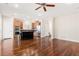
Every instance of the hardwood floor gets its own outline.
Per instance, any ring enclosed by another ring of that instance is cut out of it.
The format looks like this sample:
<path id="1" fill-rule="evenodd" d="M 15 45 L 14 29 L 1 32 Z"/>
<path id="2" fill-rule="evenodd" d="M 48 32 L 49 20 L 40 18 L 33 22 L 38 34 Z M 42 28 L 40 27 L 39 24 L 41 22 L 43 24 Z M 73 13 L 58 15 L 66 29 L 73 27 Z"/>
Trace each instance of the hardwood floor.
<path id="1" fill-rule="evenodd" d="M 0 45 L 1 45 L 1 56 L 79 56 L 79 43 L 72 42 L 63 40 L 55 39 L 50 39 L 50 37 L 46 37 L 44 38 L 40 39 L 42 38 L 37 38 L 29 40 L 25 40 L 11 39 L 3 40 Z"/>
<path id="2" fill-rule="evenodd" d="M 68 41 L 55 39 L 54 38 L 53 43 L 54 55 L 57 56 L 79 56 L 79 43 L 75 42 Z"/>

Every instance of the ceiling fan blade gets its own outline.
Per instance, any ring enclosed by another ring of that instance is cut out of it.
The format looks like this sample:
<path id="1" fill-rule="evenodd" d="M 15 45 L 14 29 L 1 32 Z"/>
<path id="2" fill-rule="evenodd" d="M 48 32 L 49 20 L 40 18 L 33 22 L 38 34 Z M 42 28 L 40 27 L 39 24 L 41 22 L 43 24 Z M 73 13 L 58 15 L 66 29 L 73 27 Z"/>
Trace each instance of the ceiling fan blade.
<path id="1" fill-rule="evenodd" d="M 43 6 L 41 6 L 35 9 L 36 10 L 37 10 Z"/>
<path id="2" fill-rule="evenodd" d="M 45 6 L 50 7 L 55 7 L 55 5 L 46 4 L 48 5 Z"/>
<path id="3" fill-rule="evenodd" d="M 44 11 L 47 11 L 45 7 L 43 7 Z"/>
<path id="4" fill-rule="evenodd" d="M 36 3 L 34 4 L 42 5 L 44 3 Z"/>

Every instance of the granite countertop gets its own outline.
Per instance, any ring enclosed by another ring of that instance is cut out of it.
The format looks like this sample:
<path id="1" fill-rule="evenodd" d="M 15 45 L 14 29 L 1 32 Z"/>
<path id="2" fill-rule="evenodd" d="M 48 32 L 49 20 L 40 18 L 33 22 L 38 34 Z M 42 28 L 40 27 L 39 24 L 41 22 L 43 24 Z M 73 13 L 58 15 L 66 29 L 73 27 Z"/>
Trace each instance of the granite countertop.
<path id="1" fill-rule="evenodd" d="M 34 32 L 36 30 L 30 29 L 31 30 L 22 29 L 21 32 Z"/>

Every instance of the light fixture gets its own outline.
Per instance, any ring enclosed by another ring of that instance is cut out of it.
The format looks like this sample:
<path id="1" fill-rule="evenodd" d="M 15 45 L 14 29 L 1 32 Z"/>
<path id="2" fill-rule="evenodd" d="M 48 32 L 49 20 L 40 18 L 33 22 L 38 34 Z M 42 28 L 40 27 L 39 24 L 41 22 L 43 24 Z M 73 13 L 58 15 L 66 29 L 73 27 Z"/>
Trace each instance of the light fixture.
<path id="1" fill-rule="evenodd" d="M 14 4 L 14 7 L 17 8 L 20 6 L 18 4 Z"/>

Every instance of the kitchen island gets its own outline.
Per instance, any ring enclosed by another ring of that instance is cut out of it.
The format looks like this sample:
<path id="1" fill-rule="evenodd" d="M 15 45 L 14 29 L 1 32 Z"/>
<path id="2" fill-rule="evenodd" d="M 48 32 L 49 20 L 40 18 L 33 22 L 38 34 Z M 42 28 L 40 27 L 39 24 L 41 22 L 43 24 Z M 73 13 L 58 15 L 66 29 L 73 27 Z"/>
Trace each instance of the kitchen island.
<path id="1" fill-rule="evenodd" d="M 24 40 L 33 39 L 34 35 L 34 30 L 21 30 L 21 39 Z"/>

